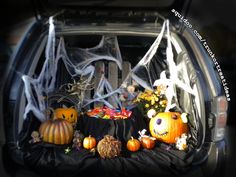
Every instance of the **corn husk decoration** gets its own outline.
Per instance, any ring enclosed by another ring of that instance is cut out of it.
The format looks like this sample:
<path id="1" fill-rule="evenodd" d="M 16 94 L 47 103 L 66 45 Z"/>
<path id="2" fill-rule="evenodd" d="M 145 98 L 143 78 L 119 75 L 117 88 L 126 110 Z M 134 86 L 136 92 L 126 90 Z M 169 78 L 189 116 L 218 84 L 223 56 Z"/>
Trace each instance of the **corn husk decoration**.
<path id="1" fill-rule="evenodd" d="M 121 142 L 113 137 L 114 136 L 109 135 L 105 135 L 103 139 L 99 141 L 97 146 L 97 150 L 102 159 L 108 158 L 108 159 L 116 157 L 120 155 L 121 151 Z"/>

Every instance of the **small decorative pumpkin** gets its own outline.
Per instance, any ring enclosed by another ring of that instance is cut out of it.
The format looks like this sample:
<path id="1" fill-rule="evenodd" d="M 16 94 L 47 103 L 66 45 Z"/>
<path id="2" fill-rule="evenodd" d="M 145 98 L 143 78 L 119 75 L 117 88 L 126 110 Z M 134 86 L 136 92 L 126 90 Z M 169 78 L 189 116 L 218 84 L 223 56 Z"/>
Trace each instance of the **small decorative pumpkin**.
<path id="1" fill-rule="evenodd" d="M 83 142 L 83 146 L 84 148 L 90 150 L 92 149 L 96 146 L 97 142 L 96 144 L 96 139 L 90 135 L 89 136 L 84 138 Z"/>
<path id="2" fill-rule="evenodd" d="M 103 139 L 98 142 L 97 149 L 98 152 L 101 157 L 101 158 L 105 159 L 106 158 L 113 158 L 119 156 L 121 151 L 121 142 L 113 137 L 114 136 L 109 135 L 105 135 Z"/>
<path id="3" fill-rule="evenodd" d="M 76 109 L 72 108 L 58 108 L 54 110 L 54 119 L 63 119 L 69 122 L 73 125 L 77 123 L 78 115 L 78 111 L 77 113 Z"/>
<path id="4" fill-rule="evenodd" d="M 151 137 L 141 137 L 141 143 L 143 148 L 150 149 L 154 148 L 155 144 L 155 140 Z"/>
<path id="5" fill-rule="evenodd" d="M 60 145 L 67 144 L 71 143 L 73 136 L 73 129 L 72 125 L 68 122 L 62 119 L 57 119 L 55 120 L 48 120 L 42 123 L 39 128 L 39 132 L 42 137 L 43 141 L 49 143 L 58 144 Z"/>
<path id="6" fill-rule="evenodd" d="M 181 119 L 181 114 L 177 112 L 162 112 L 164 113 L 159 113 L 152 118 L 151 119 L 149 123 L 149 127 L 151 135 L 156 138 L 157 138 L 157 140 L 167 143 L 176 143 L 176 138 L 180 136 L 184 133 L 188 133 L 189 129 L 187 123 L 183 122 L 182 117 Z"/>
<path id="7" fill-rule="evenodd" d="M 155 142 L 156 138 L 146 135 L 147 130 L 145 129 L 141 130 L 143 131 L 138 131 L 138 132 L 140 135 L 140 137 L 138 138 L 141 143 L 142 147 L 146 149 L 150 149 L 154 148 L 155 144 Z"/>
<path id="8" fill-rule="evenodd" d="M 135 140 L 132 136 L 130 140 L 128 140 L 127 145 L 127 149 L 130 151 L 134 152 L 139 150 L 141 145 L 140 141 L 136 139 Z"/>

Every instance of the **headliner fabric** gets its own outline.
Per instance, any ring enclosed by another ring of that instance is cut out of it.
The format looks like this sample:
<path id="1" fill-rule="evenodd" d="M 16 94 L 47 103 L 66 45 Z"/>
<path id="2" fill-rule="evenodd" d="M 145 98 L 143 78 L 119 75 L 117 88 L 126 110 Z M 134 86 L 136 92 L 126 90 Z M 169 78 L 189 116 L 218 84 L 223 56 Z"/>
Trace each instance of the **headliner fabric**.
<path id="1" fill-rule="evenodd" d="M 87 136 L 90 134 L 95 137 L 98 142 L 104 136 L 102 135 L 109 134 L 122 141 L 122 151 L 121 156 L 111 159 L 101 159 L 98 153 L 92 153 L 87 150 L 82 148 L 79 150 L 72 149 L 71 153 L 65 154 L 64 149 L 72 145 L 56 145 L 44 143 L 32 144 L 26 150 L 25 148 L 24 159 L 26 165 L 40 174 L 44 176 L 70 177 L 85 176 L 118 176 L 126 177 L 137 176 L 174 176 L 185 173 L 190 167 L 193 156 L 190 155 L 195 151 L 190 149 L 187 152 L 175 150 L 173 146 L 158 142 L 153 150 L 142 149 L 137 152 L 129 152 L 126 148 L 126 143 L 130 136 L 138 137 L 137 132 L 145 127 L 148 131 L 148 121 L 144 119 L 139 110 L 135 108 L 130 118 L 125 120 L 107 120 L 89 117 L 85 116 L 79 119 L 77 130 L 78 129 Z"/>

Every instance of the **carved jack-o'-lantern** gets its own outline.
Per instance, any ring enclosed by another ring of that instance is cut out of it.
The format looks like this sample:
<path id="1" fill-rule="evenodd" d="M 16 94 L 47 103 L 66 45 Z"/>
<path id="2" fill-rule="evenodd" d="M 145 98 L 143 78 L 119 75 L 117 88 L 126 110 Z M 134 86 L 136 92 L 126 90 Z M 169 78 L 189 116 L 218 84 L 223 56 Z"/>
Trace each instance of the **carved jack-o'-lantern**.
<path id="1" fill-rule="evenodd" d="M 63 119 L 71 123 L 72 124 L 76 124 L 78 117 L 78 112 L 73 108 L 58 108 L 54 110 L 54 119 Z"/>
<path id="2" fill-rule="evenodd" d="M 186 122 L 184 123 L 181 117 L 181 114 L 176 112 L 162 112 L 164 113 L 159 113 L 150 120 L 149 125 L 150 132 L 153 137 L 157 138 L 157 140 L 167 143 L 176 143 L 177 138 L 181 136 L 183 133 L 187 133 L 189 131 L 188 126 Z"/>

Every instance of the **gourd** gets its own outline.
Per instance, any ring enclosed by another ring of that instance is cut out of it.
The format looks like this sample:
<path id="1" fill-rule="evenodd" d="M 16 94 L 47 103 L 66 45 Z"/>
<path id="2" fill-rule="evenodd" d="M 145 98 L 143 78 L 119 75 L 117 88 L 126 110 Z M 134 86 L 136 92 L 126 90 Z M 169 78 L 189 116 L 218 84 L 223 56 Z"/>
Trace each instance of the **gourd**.
<path id="1" fill-rule="evenodd" d="M 155 139 L 154 141 L 153 137 L 141 137 L 141 144 L 143 148 L 148 149 L 153 149 L 155 145 Z"/>
<path id="2" fill-rule="evenodd" d="M 96 146 L 97 142 L 96 144 L 96 139 L 90 135 L 89 136 L 84 138 L 83 142 L 83 146 L 84 148 L 90 150 L 92 149 Z"/>
<path id="3" fill-rule="evenodd" d="M 42 140 L 45 142 L 49 143 L 62 145 L 71 143 L 73 136 L 73 128 L 71 124 L 65 120 L 61 119 L 51 120 L 51 119 L 41 123 L 41 124 L 39 128 L 39 132 L 42 137 Z"/>
<path id="4" fill-rule="evenodd" d="M 136 139 L 135 140 L 132 136 L 130 140 L 128 140 L 127 145 L 127 149 L 130 151 L 134 152 L 139 150 L 141 145 L 140 141 Z"/>

